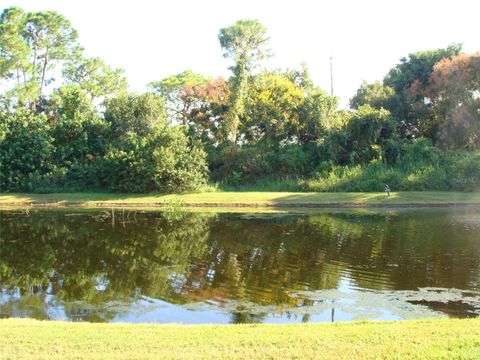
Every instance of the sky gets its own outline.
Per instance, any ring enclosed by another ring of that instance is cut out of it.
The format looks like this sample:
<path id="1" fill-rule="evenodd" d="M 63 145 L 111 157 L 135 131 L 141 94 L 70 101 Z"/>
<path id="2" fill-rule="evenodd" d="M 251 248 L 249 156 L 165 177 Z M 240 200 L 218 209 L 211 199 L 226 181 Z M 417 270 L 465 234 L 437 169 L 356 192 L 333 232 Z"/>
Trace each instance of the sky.
<path id="1" fill-rule="evenodd" d="M 333 1 L 311 0 L 284 1 L 250 0 L 235 1 L 223 0 L 141 0 L 129 1 L 85 0 L 81 1 L 55 0 L 0 0 L 0 9 L 16 5 L 27 11 L 54 10 L 66 16 L 79 33 L 79 41 L 84 46 L 86 55 L 103 58 L 110 66 L 124 68 L 132 91 L 143 92 L 149 82 L 190 69 L 208 76 L 229 76 L 229 60 L 223 58 L 218 39 L 219 28 L 228 26 L 241 19 L 258 19 L 267 29 L 274 56 L 262 64 L 267 68 L 299 68 L 302 62 L 306 62 L 310 69 L 314 83 L 330 92 L 330 71 L 329 58 L 333 56 L 333 93 L 340 98 L 340 104 L 344 108 L 363 80 L 370 82 L 382 79 L 391 67 L 398 63 L 400 58 L 416 51 L 445 47 L 454 42 L 461 42 L 465 53 L 480 51 L 479 0 L 434 1 L 420 0 L 337 0 Z"/>

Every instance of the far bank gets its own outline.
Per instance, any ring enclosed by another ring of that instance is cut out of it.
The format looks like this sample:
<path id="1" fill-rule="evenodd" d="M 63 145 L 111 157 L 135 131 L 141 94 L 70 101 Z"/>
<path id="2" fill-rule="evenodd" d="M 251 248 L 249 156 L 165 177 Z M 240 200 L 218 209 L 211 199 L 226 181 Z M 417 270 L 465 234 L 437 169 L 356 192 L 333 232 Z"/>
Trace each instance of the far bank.
<path id="1" fill-rule="evenodd" d="M 0 206 L 4 207 L 17 206 L 40 206 L 63 207 L 73 206 L 90 207 L 136 207 L 140 206 L 159 207 L 246 207 L 290 208 L 353 207 L 424 207 L 480 205 L 480 192 L 392 192 L 389 197 L 386 193 L 369 193 L 365 192 L 351 193 L 278 192 L 206 192 L 204 193 L 178 194 L 131 194 L 109 193 L 63 193 L 43 194 L 9 193 L 0 194 Z"/>

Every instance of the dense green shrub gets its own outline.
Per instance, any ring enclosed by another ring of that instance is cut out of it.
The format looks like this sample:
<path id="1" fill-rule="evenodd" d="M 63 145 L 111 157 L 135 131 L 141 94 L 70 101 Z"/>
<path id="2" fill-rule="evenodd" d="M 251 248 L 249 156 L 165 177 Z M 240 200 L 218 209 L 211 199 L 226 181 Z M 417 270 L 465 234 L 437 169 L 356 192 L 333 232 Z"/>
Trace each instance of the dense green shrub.
<path id="1" fill-rule="evenodd" d="M 218 148 L 210 158 L 210 165 L 212 169 L 212 179 L 215 181 L 220 181 L 231 184 L 253 183 L 267 176 L 273 172 L 272 164 L 269 160 L 268 156 L 271 151 L 268 147 L 254 146 L 244 146 L 240 148 L 234 149 L 228 146 Z"/>
<path id="2" fill-rule="evenodd" d="M 451 152 L 449 158 L 450 158 L 451 170 L 446 173 L 446 176 L 448 180 L 450 189 L 466 191 L 476 191 L 480 190 L 480 152 L 469 152 L 459 153 Z"/>
<path id="3" fill-rule="evenodd" d="M 195 190 L 206 184 L 208 171 L 205 151 L 187 136 L 184 128 L 166 125 L 165 112 L 162 98 L 151 94 L 126 94 L 106 100 L 104 116 L 95 110 L 90 96 L 77 85 L 68 85 L 55 90 L 50 99 L 44 102 L 44 106 L 50 112 L 40 115 L 44 110 L 19 110 L 0 116 L 0 185 L 2 191 L 18 191 L 41 192 L 108 190 L 112 191 L 141 192 L 151 191 L 174 192 Z"/>
<path id="4" fill-rule="evenodd" d="M 206 154 L 199 146 L 189 144 L 189 140 L 180 127 L 173 127 L 159 126 L 148 135 L 143 137 L 132 132 L 127 134 L 117 145 L 110 148 L 102 162 L 100 175 L 103 181 L 103 187 L 113 191 L 130 192 L 146 192 L 150 191 L 171 192 L 179 192 L 195 190 L 204 185 L 207 179 L 207 173 Z"/>
<path id="5" fill-rule="evenodd" d="M 39 115 L 26 111 L 27 112 L 17 112 L 12 115 L 0 115 L 1 128 L 0 143 L 0 187 L 3 191 L 7 190 L 12 191 L 30 191 L 35 187 L 36 179 L 40 178 L 53 169 L 51 160 L 54 152 L 53 139 L 51 135 L 51 129 L 45 116 Z"/>
<path id="6" fill-rule="evenodd" d="M 292 178 L 306 176 L 311 170 L 313 154 L 300 145 L 286 145 L 282 147 L 274 147 L 267 144 L 260 144 L 255 146 L 245 146 L 238 148 L 233 152 L 231 148 L 227 147 L 216 153 L 214 158 L 211 158 L 210 164 L 213 168 L 212 175 L 212 180 L 223 182 L 231 185 L 235 185 L 253 183 L 267 179 Z"/>

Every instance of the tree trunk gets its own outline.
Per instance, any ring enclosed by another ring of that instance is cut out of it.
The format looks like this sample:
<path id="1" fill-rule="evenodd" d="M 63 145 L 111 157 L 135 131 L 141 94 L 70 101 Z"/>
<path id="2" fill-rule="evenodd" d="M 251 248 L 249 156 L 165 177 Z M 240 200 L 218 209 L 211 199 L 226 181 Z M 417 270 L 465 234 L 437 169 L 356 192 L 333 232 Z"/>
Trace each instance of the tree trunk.
<path id="1" fill-rule="evenodd" d="M 36 81 L 36 70 L 37 52 L 38 50 L 36 41 L 38 37 L 35 34 L 34 38 L 35 42 L 33 58 L 32 77 L 33 80 Z M 31 100 L 30 107 L 31 110 L 34 111 L 36 110 L 36 100 L 35 98 Z M 24 74 L 24 79 L 25 85 L 26 87 L 25 71 Z"/>
<path id="2" fill-rule="evenodd" d="M 40 92 L 39 97 L 42 98 L 43 96 L 43 87 L 45 79 L 46 70 L 48 63 L 49 58 L 48 57 L 48 47 L 47 47 L 45 55 L 44 64 L 43 64 L 41 80 L 40 85 Z"/>

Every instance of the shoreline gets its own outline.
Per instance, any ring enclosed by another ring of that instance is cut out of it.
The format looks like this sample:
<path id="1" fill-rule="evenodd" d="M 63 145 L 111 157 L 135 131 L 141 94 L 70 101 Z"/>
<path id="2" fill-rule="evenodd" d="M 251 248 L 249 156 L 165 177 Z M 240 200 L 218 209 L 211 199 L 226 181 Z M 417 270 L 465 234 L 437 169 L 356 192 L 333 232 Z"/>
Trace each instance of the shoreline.
<path id="1" fill-rule="evenodd" d="M 340 208 L 410 208 L 465 207 L 480 207 L 480 192 L 465 193 L 453 192 L 402 192 L 392 193 L 390 197 L 382 193 L 331 193 L 247 192 L 208 192 L 206 193 L 180 194 L 126 194 L 104 193 L 70 193 L 36 194 L 6 193 L 0 194 L 0 207 L 35 207 L 70 208 L 74 207 L 93 208 L 127 208 L 144 207 L 177 209 L 184 208 L 232 208 L 237 209 L 242 208 L 291 209 Z"/>
<path id="2" fill-rule="evenodd" d="M 438 208 L 461 207 L 480 207 L 480 202 L 476 203 L 466 203 L 459 202 L 455 203 L 430 203 L 432 204 L 418 203 L 385 204 L 365 203 L 367 204 L 350 203 L 336 203 L 314 204 L 304 204 L 300 203 L 286 204 L 226 203 L 183 203 L 178 209 L 201 208 L 230 208 L 239 209 L 246 208 L 250 209 L 254 208 L 263 209 L 261 208 L 272 209 L 317 209 L 368 208 L 380 208 L 384 209 L 407 208 Z M 148 207 L 161 209 L 170 207 L 162 203 L 129 203 L 113 202 L 105 203 L 97 202 L 93 204 L 85 202 L 1 202 L 0 208 L 19 207 L 50 208 L 97 208 L 101 209 L 108 208 L 143 208 Z"/>

